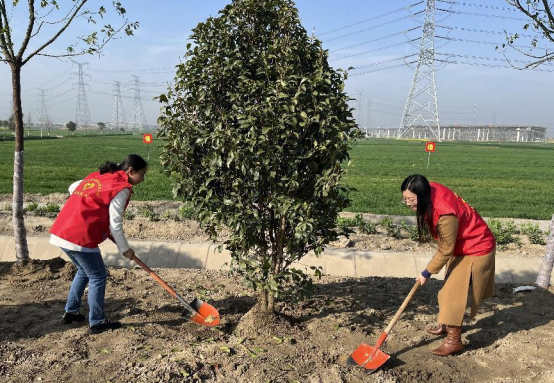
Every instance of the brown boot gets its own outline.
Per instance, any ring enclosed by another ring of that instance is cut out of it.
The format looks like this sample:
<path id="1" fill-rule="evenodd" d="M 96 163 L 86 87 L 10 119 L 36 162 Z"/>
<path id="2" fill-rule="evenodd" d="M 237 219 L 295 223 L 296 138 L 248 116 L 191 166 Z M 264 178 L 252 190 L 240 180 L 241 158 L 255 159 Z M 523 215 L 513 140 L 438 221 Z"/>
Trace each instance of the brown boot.
<path id="1" fill-rule="evenodd" d="M 446 326 L 447 331 L 447 335 L 443 342 L 441 346 L 436 349 L 432 350 L 432 353 L 439 356 L 446 356 L 463 351 L 463 347 L 461 339 L 462 327 L 460 326 L 451 326 Z"/>
<path id="2" fill-rule="evenodd" d="M 439 324 L 438 326 L 431 328 L 427 329 L 426 331 L 430 334 L 438 336 L 441 335 L 447 334 L 446 325 L 442 324 L 443 325 Z"/>

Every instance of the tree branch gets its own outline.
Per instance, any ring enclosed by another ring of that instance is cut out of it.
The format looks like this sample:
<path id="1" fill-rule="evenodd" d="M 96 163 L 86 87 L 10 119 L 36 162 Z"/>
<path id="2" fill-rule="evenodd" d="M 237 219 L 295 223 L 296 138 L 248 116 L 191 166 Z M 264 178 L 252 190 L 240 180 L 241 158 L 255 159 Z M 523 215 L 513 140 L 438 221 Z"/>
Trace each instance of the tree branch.
<path id="1" fill-rule="evenodd" d="M 34 26 L 35 21 L 35 17 L 34 0 L 28 0 L 29 17 L 29 21 L 26 32 L 19 51 L 17 55 L 17 60 L 20 61 L 27 47 L 32 35 L 32 31 Z"/>
<path id="2" fill-rule="evenodd" d="M 542 0 L 545 10 L 545 12 L 547 15 L 549 19 L 551 25 L 554 25 L 554 15 L 553 15 L 547 0 Z"/>
<path id="3" fill-rule="evenodd" d="M 0 33 L 0 43 L 4 52 L 4 54 L 9 60 L 13 62 L 15 58 L 15 55 L 13 49 L 13 44 L 11 40 L 11 32 L 9 26 L 9 22 L 6 10 L 5 1 L 0 1 L 0 30 L 3 30 Z M 2 19 L 4 20 L 2 23 Z"/>
<path id="4" fill-rule="evenodd" d="M 521 5 L 520 0 L 507 1 L 517 8 L 527 16 L 533 20 L 536 24 L 542 31 L 545 37 L 552 42 L 554 42 L 554 39 L 551 34 L 554 33 L 554 30 L 550 30 L 538 16 L 539 13 L 533 14 L 527 10 Z"/>
<path id="5" fill-rule="evenodd" d="M 33 52 L 24 60 L 23 59 L 22 65 L 26 64 L 29 60 L 55 41 L 68 27 L 77 15 L 81 9 L 88 0 L 80 0 L 80 3 L 76 7 L 74 11 L 61 29 L 49 40 Z"/>

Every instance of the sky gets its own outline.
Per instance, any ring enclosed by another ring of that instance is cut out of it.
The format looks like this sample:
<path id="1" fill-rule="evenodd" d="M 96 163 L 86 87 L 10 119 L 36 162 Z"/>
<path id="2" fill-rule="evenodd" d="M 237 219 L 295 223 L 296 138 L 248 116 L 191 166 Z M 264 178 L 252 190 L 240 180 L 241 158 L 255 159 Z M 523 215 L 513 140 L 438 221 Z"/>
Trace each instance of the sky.
<path id="1" fill-rule="evenodd" d="M 523 14 L 515 11 L 502 0 L 473 0 L 469 2 L 437 1 L 435 40 L 436 86 L 441 125 L 493 124 L 498 125 L 535 125 L 549 128 L 549 135 L 554 136 L 554 116 L 551 111 L 554 82 L 554 64 L 545 65 L 534 71 L 513 69 L 506 61 L 508 57 L 516 67 L 526 61 L 526 57 L 513 50 L 495 49 L 505 41 L 505 32 L 527 34 L 521 29 L 526 22 Z M 355 99 L 352 103 L 359 126 L 371 128 L 398 128 L 410 89 L 418 57 L 425 1 L 331 0 L 296 0 L 303 27 L 323 41 L 323 47 L 329 50 L 329 63 L 336 68 L 350 69 L 346 87 L 348 94 Z M 113 118 L 115 81 L 119 81 L 126 121 L 130 122 L 134 114 L 134 76 L 138 76 L 143 108 L 147 124 L 154 125 L 159 114 L 160 104 L 152 98 L 164 92 L 175 77 L 175 67 L 183 57 L 192 28 L 210 16 L 216 16 L 231 0 L 167 0 L 161 1 L 123 0 L 129 20 L 140 22 L 140 27 L 133 36 L 113 40 L 106 47 L 101 57 L 89 55 L 72 58 L 83 65 L 87 101 L 92 122 L 110 123 Z M 41 88 L 50 120 L 57 124 L 76 120 L 78 66 L 67 59 L 36 57 L 24 66 L 22 73 L 22 96 L 25 121 L 37 121 L 41 104 Z M 8 65 L 0 62 L 0 119 L 7 119 L 11 113 L 11 75 Z M 47 52 L 60 53 L 79 36 L 89 33 L 92 26 L 82 20 L 72 25 Z M 12 24 L 18 47 L 26 24 L 26 7 L 19 5 L 12 13 Z M 49 38 L 52 31 L 45 27 L 31 43 L 30 49 Z M 110 11 L 110 1 L 90 0 L 88 5 L 92 10 L 104 4 Z M 517 41 L 526 51 L 530 45 L 530 38 L 524 37 Z M 116 26 L 118 19 L 113 17 L 106 20 Z M 543 42 L 539 40 L 538 48 L 544 48 Z M 62 6 L 70 1 L 58 1 Z"/>

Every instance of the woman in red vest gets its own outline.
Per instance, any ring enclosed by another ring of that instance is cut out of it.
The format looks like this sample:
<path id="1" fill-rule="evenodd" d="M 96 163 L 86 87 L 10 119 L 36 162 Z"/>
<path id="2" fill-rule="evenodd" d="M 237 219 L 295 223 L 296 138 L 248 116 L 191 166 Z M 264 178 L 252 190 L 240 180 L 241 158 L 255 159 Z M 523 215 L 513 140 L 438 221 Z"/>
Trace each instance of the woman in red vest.
<path id="1" fill-rule="evenodd" d="M 98 245 L 108 237 L 116 243 L 120 252 L 127 258 L 132 259 L 135 251 L 129 246 L 123 231 L 123 214 L 130 200 L 133 186 L 142 182 L 147 170 L 147 164 L 144 159 L 137 155 L 131 154 L 120 164 L 108 162 L 100 167 L 98 171 L 90 174 L 82 180 L 74 183 L 69 187 L 70 196 L 57 217 L 50 231 L 51 235 L 50 243 L 60 247 L 78 269 L 71 285 L 62 320 L 65 324 L 84 321 L 85 317 L 80 313 L 81 301 L 86 286 L 89 285 L 88 295 L 90 335 L 121 327 L 120 322 L 106 320 L 103 309 L 107 272 Z"/>
<path id="2" fill-rule="evenodd" d="M 494 296 L 495 254 L 496 245 L 494 235 L 480 216 L 473 208 L 451 190 L 443 185 L 428 181 L 423 175 L 411 175 L 405 179 L 401 186 L 402 202 L 417 213 L 417 224 L 420 243 L 425 242 L 432 238 L 437 241 L 438 249 L 424 271 L 416 278 L 423 286 L 430 277 L 446 266 L 445 282 L 438 295 L 439 311 L 438 320 L 440 326 L 426 330 L 433 335 L 446 335 L 442 345 L 432 351 L 436 355 L 445 356 L 463 351 L 461 338 L 463 317 L 466 309 L 468 292 L 471 284 L 471 319 L 475 316 L 482 300 Z"/>

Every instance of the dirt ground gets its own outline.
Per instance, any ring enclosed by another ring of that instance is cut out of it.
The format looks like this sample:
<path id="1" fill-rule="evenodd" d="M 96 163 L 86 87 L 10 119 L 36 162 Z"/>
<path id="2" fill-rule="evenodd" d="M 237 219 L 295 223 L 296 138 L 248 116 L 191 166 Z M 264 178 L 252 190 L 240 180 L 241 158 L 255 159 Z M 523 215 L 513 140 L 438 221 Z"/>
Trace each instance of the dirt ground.
<path id="1" fill-rule="evenodd" d="M 497 383 L 554 382 L 554 288 L 514 293 L 512 284 L 497 284 L 497 296 L 485 302 L 476 320 L 464 322 L 463 340 L 466 349 L 461 355 L 444 358 L 436 357 L 429 352 L 440 344 L 440 339 L 424 332 L 436 322 L 436 295 L 441 286 L 441 281 L 432 280 L 418 291 L 403 316 L 392 330 L 382 349 L 392 356 L 383 367 L 370 376 L 363 369 L 346 366 L 347 357 L 363 342 L 372 345 L 389 322 L 413 285 L 413 279 L 323 277 L 317 284 L 315 296 L 297 305 L 279 303 L 280 319 L 257 318 L 263 324 L 256 324 L 252 315 L 246 315 L 255 303 L 254 295 L 243 287 L 239 279 L 225 272 L 182 269 L 158 269 L 159 274 L 188 300 L 198 297 L 217 307 L 223 320 L 219 327 L 207 328 L 182 320 L 180 305 L 140 269 L 110 269 L 105 306 L 108 317 L 123 322 L 121 329 L 96 335 L 87 335 L 87 322 L 62 325 L 60 320 L 74 269 L 73 265 L 58 258 L 50 261 L 32 261 L 26 264 L 0 263 L 0 381 L 5 382 L 220 382 L 308 382 L 312 383 L 359 382 L 398 383 L 410 382 L 492 382 Z M 138 217 L 128 221 L 127 234 L 136 233 L 151 239 L 150 235 L 182 235 L 171 240 L 198 241 L 206 237 L 190 222 L 152 222 Z M 401 246 L 380 234 L 375 236 L 362 236 L 347 246 Z M 27 224 L 34 225 L 29 235 L 46 235 L 52 218 L 26 216 Z M 406 251 L 430 251 L 406 239 Z M 540 249 L 536 253 L 523 244 L 516 252 L 527 251 L 527 256 L 538 256 Z"/>

